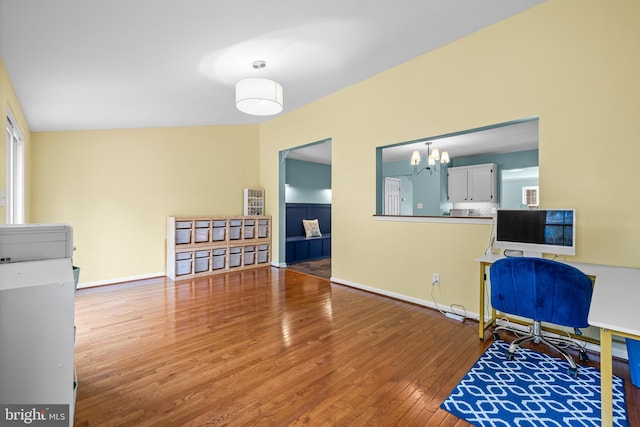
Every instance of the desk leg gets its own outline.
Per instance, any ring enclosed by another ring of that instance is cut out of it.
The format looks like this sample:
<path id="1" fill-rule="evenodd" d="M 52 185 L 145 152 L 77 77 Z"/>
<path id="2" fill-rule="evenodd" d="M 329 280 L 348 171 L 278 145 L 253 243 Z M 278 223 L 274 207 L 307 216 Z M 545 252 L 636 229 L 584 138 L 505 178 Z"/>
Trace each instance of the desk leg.
<path id="1" fill-rule="evenodd" d="M 479 339 L 484 340 L 485 325 L 484 312 L 485 302 L 484 298 L 485 294 L 485 282 L 484 278 L 485 270 L 485 263 L 480 261 L 480 269 L 479 284 L 480 292 L 479 299 L 480 303 L 479 310 Z"/>
<path id="2" fill-rule="evenodd" d="M 613 426 L 612 387 L 612 335 L 610 330 L 606 329 L 600 329 L 600 346 L 601 350 L 600 359 L 601 381 L 601 418 L 603 427 L 609 427 Z"/>

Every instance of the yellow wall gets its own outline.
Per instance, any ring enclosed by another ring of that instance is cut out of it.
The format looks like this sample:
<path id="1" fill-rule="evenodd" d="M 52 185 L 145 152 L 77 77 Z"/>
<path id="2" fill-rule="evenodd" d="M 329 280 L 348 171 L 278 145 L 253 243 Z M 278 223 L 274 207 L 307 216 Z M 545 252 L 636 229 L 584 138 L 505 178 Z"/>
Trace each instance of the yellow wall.
<path id="1" fill-rule="evenodd" d="M 6 125 L 7 109 L 9 108 L 22 131 L 25 139 L 25 190 L 25 222 L 29 222 L 30 204 L 28 198 L 31 183 L 29 171 L 30 169 L 31 145 L 31 136 L 22 110 L 15 93 L 6 69 L 1 57 L 0 59 L 0 115 L 2 122 Z M 0 186 L 6 194 L 7 176 L 7 147 L 6 138 L 0 144 Z M 0 206 L 0 224 L 6 224 L 6 206 Z M 6 135 L 5 131 L 2 132 Z"/>
<path id="2" fill-rule="evenodd" d="M 542 207 L 571 207 L 577 209 L 577 261 L 640 267 L 640 200 L 634 196 L 634 187 L 640 180 L 640 169 L 636 164 L 640 154 L 637 124 L 640 114 L 640 28 L 635 21 L 640 14 L 640 3 L 632 0 L 610 2 L 575 0 L 552 0 L 541 5 L 281 117 L 261 125 L 261 179 L 268 194 L 278 194 L 278 151 L 327 138 L 332 138 L 333 226 L 333 276 L 346 282 L 366 286 L 418 299 L 431 300 L 429 293 L 432 272 L 441 273 L 440 303 L 463 305 L 469 312 L 477 312 L 478 265 L 473 259 L 484 252 L 490 232 L 488 225 L 384 222 L 375 220 L 375 147 L 533 116 L 540 116 L 540 182 Z M 277 199 L 267 198 L 267 209 L 277 216 Z"/>
<path id="3" fill-rule="evenodd" d="M 541 199 L 543 207 L 575 207 L 578 219 L 578 261 L 640 267 L 640 224 L 637 220 L 640 203 L 634 196 L 634 187 L 640 180 L 640 170 L 635 164 L 640 155 L 636 125 L 640 111 L 640 28 L 634 23 L 640 9 L 637 1 L 551 0 L 535 8 L 259 126 L 185 128 L 47 133 L 33 134 L 32 222 L 69 222 L 75 227 L 76 263 L 82 268 L 81 282 L 97 282 L 164 272 L 164 224 L 167 214 L 224 214 L 241 212 L 241 188 L 258 185 L 266 188 L 267 213 L 274 216 L 274 236 L 278 236 L 279 151 L 328 138 L 332 138 L 333 232 L 333 276 L 346 282 L 431 301 L 429 281 L 433 271 L 441 274 L 440 302 L 462 304 L 469 312 L 477 312 L 478 267 L 473 259 L 484 251 L 489 235 L 488 225 L 392 222 L 375 221 L 375 147 L 538 115 L 540 119 L 540 149 Z M 279 253 L 279 242 L 274 238 L 274 255 Z M 601 149 L 614 151 L 612 155 L 598 154 Z M 8 80 L 3 72 L 0 81 L 4 86 Z"/>
<path id="4" fill-rule="evenodd" d="M 165 269 L 165 239 L 166 217 L 173 215 L 228 215 L 243 214 L 242 188 L 259 186 L 258 125 L 241 126 L 144 129 L 33 133 L 33 163 L 32 222 L 69 223 L 74 227 L 74 263 L 81 268 L 81 283 L 96 283 L 163 273 Z"/>

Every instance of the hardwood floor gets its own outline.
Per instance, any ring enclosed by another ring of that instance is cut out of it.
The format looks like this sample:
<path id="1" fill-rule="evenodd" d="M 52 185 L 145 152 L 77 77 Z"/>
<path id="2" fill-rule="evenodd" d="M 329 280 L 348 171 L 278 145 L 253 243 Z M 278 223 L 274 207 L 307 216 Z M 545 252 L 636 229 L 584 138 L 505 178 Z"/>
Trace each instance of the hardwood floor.
<path id="1" fill-rule="evenodd" d="M 322 278 L 329 279 L 331 278 L 331 257 L 325 258 L 308 261 L 304 261 L 296 263 L 288 264 L 286 268 L 292 270 L 308 274 Z"/>
<path id="2" fill-rule="evenodd" d="M 476 322 L 464 324 L 449 320 L 436 311 L 353 289 L 290 270 L 271 267 L 174 283 L 165 278 L 76 291 L 76 363 L 79 383 L 75 419 L 76 426 L 174 426 L 251 425 L 376 426 L 380 425 L 461 426 L 469 425 L 438 407 L 492 340 L 478 341 Z M 640 421 L 638 388 L 626 386 L 631 427 Z M 614 372 L 629 381 L 628 365 L 614 362 Z"/>

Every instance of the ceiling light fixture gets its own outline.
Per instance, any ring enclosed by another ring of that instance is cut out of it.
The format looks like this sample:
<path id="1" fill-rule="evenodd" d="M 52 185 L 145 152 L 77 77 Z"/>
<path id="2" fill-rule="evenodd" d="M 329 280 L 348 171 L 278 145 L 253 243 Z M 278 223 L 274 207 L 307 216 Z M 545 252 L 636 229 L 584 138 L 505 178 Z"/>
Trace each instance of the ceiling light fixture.
<path id="1" fill-rule="evenodd" d="M 246 78 L 236 83 L 236 105 L 239 110 L 247 114 L 261 116 L 266 116 L 278 114 L 283 110 L 283 89 L 280 84 L 272 80 L 264 78 Z M 267 66 L 265 61 L 255 61 L 251 66 L 257 70 L 263 69 Z"/>
<path id="2" fill-rule="evenodd" d="M 420 154 L 418 150 L 413 151 L 411 159 L 410 164 L 414 166 L 413 175 L 415 176 L 419 174 L 425 170 L 429 170 L 431 175 L 435 170 L 437 173 L 437 166 L 439 162 L 444 168 L 450 161 L 449 155 L 447 151 L 443 151 L 441 156 L 438 148 L 430 149 L 431 142 L 426 142 L 425 145 L 427 145 L 428 150 L 427 157 L 428 161 L 426 166 L 421 169 L 418 169 L 421 159 Z"/>

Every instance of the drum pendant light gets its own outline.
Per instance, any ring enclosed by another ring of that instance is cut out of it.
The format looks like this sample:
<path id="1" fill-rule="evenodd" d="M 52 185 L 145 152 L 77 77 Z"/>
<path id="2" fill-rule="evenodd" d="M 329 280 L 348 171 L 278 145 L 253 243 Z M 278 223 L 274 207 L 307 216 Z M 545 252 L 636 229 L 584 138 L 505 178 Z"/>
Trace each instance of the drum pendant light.
<path id="1" fill-rule="evenodd" d="M 272 80 L 264 78 L 247 78 L 236 82 L 236 105 L 239 110 L 247 114 L 261 116 L 266 116 L 278 114 L 283 110 L 283 89 L 280 84 Z M 266 66 L 265 61 L 257 61 L 253 63 L 253 69 L 260 69 Z"/>

